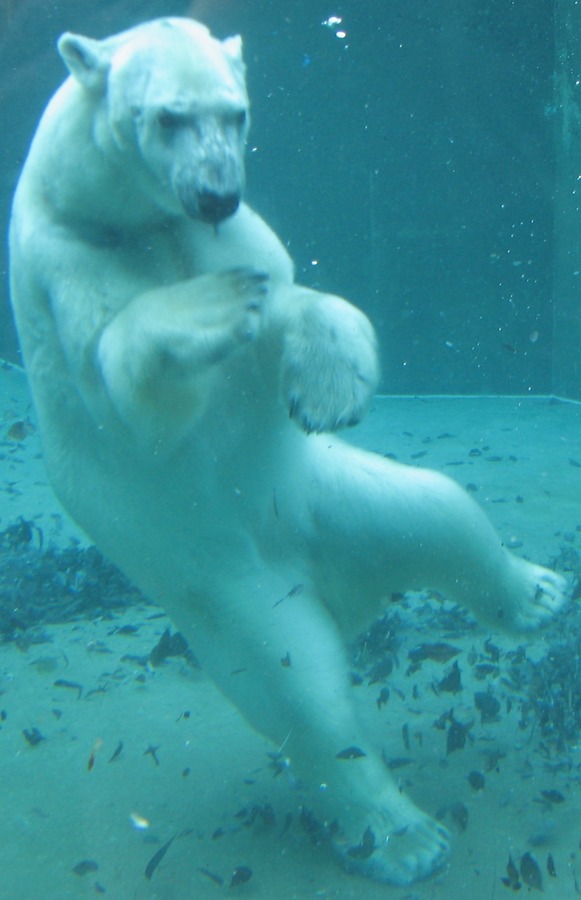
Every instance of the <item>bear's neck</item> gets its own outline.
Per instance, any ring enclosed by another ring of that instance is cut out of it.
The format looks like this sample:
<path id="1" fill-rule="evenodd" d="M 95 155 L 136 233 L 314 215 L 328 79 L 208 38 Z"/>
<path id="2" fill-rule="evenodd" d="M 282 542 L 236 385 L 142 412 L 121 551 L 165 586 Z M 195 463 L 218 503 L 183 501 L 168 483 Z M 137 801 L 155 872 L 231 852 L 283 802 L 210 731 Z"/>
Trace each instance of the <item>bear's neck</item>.
<path id="1" fill-rule="evenodd" d="M 126 160 L 105 127 L 106 110 L 69 79 L 57 93 L 49 105 L 40 126 L 38 146 L 44 148 L 37 161 L 42 170 L 42 190 L 52 214 L 65 225 L 69 221 L 84 222 L 87 228 L 109 230 L 142 229 L 149 226 L 157 226 L 174 217 L 150 199 Z M 71 148 L 83 147 L 83 153 L 76 166 L 63 166 L 63 160 L 69 159 Z M 35 165 L 34 143 L 29 164 Z M 46 147 L 51 148 L 48 160 Z"/>

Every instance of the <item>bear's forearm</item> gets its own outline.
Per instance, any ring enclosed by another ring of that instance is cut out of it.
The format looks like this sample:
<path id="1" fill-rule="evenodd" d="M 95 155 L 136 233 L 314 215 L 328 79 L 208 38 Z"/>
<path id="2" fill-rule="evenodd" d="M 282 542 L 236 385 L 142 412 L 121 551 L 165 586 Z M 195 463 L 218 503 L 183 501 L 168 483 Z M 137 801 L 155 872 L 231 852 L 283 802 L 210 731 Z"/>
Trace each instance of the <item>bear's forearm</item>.
<path id="1" fill-rule="evenodd" d="M 262 300 L 266 290 L 265 277 L 242 269 L 215 276 L 204 276 L 144 293 L 133 300 L 106 326 L 98 343 L 97 360 L 103 382 L 116 411 L 139 439 L 159 441 L 161 434 L 166 439 L 170 430 L 176 440 L 191 428 L 206 405 L 211 380 L 220 377 L 219 364 L 257 336 Z"/>

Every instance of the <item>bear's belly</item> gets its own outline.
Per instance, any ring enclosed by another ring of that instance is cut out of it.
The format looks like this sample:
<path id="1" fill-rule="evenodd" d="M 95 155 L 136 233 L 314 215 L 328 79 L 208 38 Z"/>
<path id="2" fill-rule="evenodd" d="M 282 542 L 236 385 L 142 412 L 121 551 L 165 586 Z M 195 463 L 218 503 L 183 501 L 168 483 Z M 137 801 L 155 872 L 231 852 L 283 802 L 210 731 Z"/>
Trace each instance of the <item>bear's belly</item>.
<path id="1" fill-rule="evenodd" d="M 285 565 L 304 553 L 300 541 L 309 517 L 305 451 L 307 439 L 285 417 L 276 417 L 274 427 L 267 429 L 232 419 L 232 407 L 229 403 L 228 416 L 216 407 L 200 420 L 187 442 L 170 458 L 158 460 L 152 451 L 138 448 L 130 435 L 113 420 L 97 427 L 73 394 L 68 405 L 59 398 L 59 409 L 53 409 L 49 398 L 40 385 L 35 397 L 40 412 L 46 462 L 52 485 L 66 509 L 103 553 L 124 571 L 144 593 L 172 609 L 173 600 L 219 592 L 220 585 L 267 566 Z"/>

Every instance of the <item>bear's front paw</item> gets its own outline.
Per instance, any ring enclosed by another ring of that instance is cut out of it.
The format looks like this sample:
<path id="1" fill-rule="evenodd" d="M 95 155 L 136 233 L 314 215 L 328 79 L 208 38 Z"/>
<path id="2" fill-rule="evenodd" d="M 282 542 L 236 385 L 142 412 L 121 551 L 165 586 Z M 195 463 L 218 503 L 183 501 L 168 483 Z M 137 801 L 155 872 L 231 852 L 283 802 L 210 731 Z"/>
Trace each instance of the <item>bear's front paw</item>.
<path id="1" fill-rule="evenodd" d="M 334 431 L 358 423 L 366 412 L 378 382 L 379 370 L 374 331 L 368 319 L 357 309 L 339 298 L 324 295 L 307 307 L 301 317 L 286 334 L 282 362 L 282 388 L 291 416 L 308 432 Z"/>
<path id="2" fill-rule="evenodd" d="M 257 338 L 260 326 L 260 315 L 264 298 L 267 292 L 268 275 L 248 268 L 238 268 L 219 273 L 216 277 L 218 281 L 218 300 L 213 310 L 217 320 L 216 325 L 221 326 L 233 336 L 235 343 L 246 343 Z"/>

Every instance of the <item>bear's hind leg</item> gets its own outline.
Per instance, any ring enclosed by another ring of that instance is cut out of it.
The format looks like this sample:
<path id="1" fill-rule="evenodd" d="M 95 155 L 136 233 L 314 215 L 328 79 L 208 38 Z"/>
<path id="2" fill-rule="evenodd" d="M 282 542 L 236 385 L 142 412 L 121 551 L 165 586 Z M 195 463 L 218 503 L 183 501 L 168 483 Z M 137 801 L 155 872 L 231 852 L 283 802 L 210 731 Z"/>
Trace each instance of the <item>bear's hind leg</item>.
<path id="1" fill-rule="evenodd" d="M 546 625 L 567 602 L 568 586 L 563 576 L 510 554 L 480 506 L 453 480 L 436 472 L 405 466 L 340 444 L 320 443 L 316 456 L 316 489 L 311 498 L 319 559 L 324 559 L 320 583 L 333 585 L 326 593 L 331 607 L 349 637 L 370 618 L 381 613 L 379 601 L 394 592 L 428 588 L 442 591 L 470 609 L 480 621 L 508 631 L 527 631 Z"/>
<path id="2" fill-rule="evenodd" d="M 426 877 L 443 864 L 448 848 L 447 831 L 400 793 L 370 736 L 359 719 L 349 679 L 349 666 L 341 634 L 326 608 L 307 584 L 296 585 L 296 576 L 268 581 L 263 573 L 252 585 L 239 580 L 232 588 L 239 601 L 233 613 L 231 602 L 216 600 L 207 616 L 197 615 L 192 637 L 193 648 L 203 667 L 256 730 L 270 738 L 289 761 L 306 794 L 299 800 L 323 827 L 345 867 L 382 881 L 403 884 Z M 172 610 L 175 619 L 185 632 L 178 610 Z M 204 623 L 212 621 L 212 630 L 206 633 Z"/>

